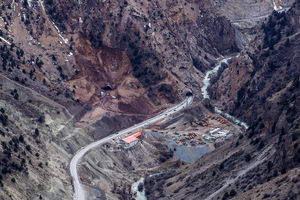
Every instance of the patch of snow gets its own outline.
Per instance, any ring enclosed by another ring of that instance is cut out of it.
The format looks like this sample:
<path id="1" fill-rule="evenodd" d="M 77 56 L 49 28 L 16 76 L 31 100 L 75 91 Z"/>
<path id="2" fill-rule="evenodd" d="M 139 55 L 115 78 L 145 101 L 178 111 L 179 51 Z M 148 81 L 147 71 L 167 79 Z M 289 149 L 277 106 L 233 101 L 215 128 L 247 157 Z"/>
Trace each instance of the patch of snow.
<path id="1" fill-rule="evenodd" d="M 13 0 L 12 5 L 13 5 L 13 9 L 15 12 L 15 0 Z"/>
<path id="2" fill-rule="evenodd" d="M 275 0 L 271 1 L 273 2 L 273 7 L 275 11 L 279 11 L 279 10 L 283 9 L 282 6 L 279 5 L 278 7 L 277 4 Z"/>
<path id="3" fill-rule="evenodd" d="M 11 45 L 11 43 L 3 38 L 4 37 L 0 37 L 0 39 L 9 45 Z"/>
<path id="4" fill-rule="evenodd" d="M 61 33 L 58 28 L 54 23 L 53 21 L 52 23 L 53 25 L 56 29 L 60 37 L 64 42 L 66 44 L 68 44 L 68 39 L 64 38 L 61 34 Z M 61 44 L 62 44 L 62 43 L 61 42 Z"/>
<path id="5" fill-rule="evenodd" d="M 39 0 L 39 2 L 41 6 L 43 11 L 45 11 L 44 4 L 43 6 L 43 1 Z"/>
<path id="6" fill-rule="evenodd" d="M 31 1 L 33 0 L 27 0 L 29 7 L 31 7 L 32 6 Z"/>

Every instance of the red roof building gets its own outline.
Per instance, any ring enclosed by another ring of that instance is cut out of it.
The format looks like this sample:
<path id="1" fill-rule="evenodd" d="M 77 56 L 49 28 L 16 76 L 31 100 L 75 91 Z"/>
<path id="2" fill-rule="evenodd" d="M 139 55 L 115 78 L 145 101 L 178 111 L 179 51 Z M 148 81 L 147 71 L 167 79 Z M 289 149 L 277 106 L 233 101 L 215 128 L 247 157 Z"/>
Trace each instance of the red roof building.
<path id="1" fill-rule="evenodd" d="M 141 137 L 142 131 L 140 131 L 136 133 L 121 140 L 125 141 L 124 142 L 128 143 L 128 144 L 133 142 L 137 140 L 140 135 Z"/>

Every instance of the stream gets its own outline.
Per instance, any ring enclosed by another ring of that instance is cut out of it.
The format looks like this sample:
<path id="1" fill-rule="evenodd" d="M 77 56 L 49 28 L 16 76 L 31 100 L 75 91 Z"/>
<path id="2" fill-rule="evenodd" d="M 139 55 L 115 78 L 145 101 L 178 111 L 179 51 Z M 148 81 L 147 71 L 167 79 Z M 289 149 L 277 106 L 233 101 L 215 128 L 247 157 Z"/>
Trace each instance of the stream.
<path id="1" fill-rule="evenodd" d="M 235 57 L 227 57 L 219 61 L 219 63 L 211 70 L 207 72 L 204 79 L 203 80 L 203 86 L 201 89 L 201 91 L 204 99 L 205 98 L 210 99 L 210 97 L 208 91 L 208 87 L 210 86 L 211 82 L 211 78 L 217 75 L 218 72 L 222 65 L 222 63 L 229 64 L 228 61 Z M 246 123 L 239 120 L 233 116 L 223 111 L 217 107 L 214 107 L 215 112 L 224 116 L 231 121 L 237 125 L 242 127 L 246 129 L 246 131 L 249 127 Z M 239 54 L 235 56 L 236 57 L 239 57 Z"/>
<path id="2" fill-rule="evenodd" d="M 145 189 L 143 185 L 143 190 L 141 191 L 138 190 L 138 187 L 141 182 L 144 186 L 144 178 L 140 178 L 137 182 L 133 183 L 131 187 L 132 194 L 135 194 L 136 193 L 135 199 L 138 200 L 147 200 L 147 198 L 145 194 Z"/>

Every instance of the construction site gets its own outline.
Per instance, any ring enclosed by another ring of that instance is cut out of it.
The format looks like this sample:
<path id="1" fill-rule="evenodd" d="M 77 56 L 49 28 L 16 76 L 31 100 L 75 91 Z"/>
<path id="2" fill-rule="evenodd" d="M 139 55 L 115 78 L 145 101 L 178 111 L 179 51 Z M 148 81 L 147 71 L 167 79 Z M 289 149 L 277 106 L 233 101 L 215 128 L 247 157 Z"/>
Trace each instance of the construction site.
<path id="1" fill-rule="evenodd" d="M 131 132 L 126 135 L 126 137 L 118 137 L 114 142 L 119 148 L 123 148 L 127 149 L 133 147 L 139 142 L 143 141 L 146 136 L 148 138 L 155 137 L 163 142 L 164 140 L 166 145 L 171 146 L 170 150 L 174 151 L 175 147 L 185 146 L 188 149 L 192 147 L 208 147 L 211 151 L 215 149 L 218 145 L 218 144 L 222 144 L 225 140 L 229 140 L 236 135 L 240 134 L 241 132 L 240 128 L 220 115 L 208 113 L 194 116 L 192 120 L 190 120 L 190 113 L 181 113 L 181 114 L 168 117 L 164 120 L 142 130 L 136 130 L 135 132 Z"/>
<path id="2" fill-rule="evenodd" d="M 80 173 L 82 178 L 82 182 L 93 187 L 98 187 L 106 191 L 105 196 L 114 196 L 116 195 L 125 199 L 131 195 L 137 198 L 146 195 L 145 190 L 147 177 L 151 177 L 155 174 L 168 175 L 166 174 L 175 172 L 169 169 L 175 169 L 181 166 L 187 166 L 193 163 L 219 148 L 224 144 L 238 137 L 242 132 L 241 128 L 219 114 L 211 112 L 201 105 L 196 105 L 185 109 L 181 112 L 169 114 L 168 110 L 157 115 L 164 118 L 152 124 L 143 125 L 137 124 L 132 126 L 129 131 L 125 129 L 114 133 L 112 138 L 106 142 L 101 146 L 90 151 L 80 166 Z M 98 171 L 105 171 L 102 175 L 97 178 L 90 178 L 95 176 Z M 95 165 L 91 162 L 100 155 L 102 159 L 98 161 Z M 90 191 L 97 196 L 103 195 L 94 191 Z M 114 189 L 108 191 L 107 186 Z M 91 168 L 93 173 L 91 175 Z"/>

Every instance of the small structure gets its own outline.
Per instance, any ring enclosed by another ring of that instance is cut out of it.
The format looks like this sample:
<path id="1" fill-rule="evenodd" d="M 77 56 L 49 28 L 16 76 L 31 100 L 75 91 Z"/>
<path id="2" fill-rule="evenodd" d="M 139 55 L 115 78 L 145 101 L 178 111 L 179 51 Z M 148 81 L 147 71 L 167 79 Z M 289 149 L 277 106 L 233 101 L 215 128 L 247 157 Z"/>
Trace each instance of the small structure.
<path id="1" fill-rule="evenodd" d="M 220 128 L 216 128 L 208 132 L 212 135 L 216 133 L 220 130 Z"/>
<path id="2" fill-rule="evenodd" d="M 123 141 L 128 144 L 129 144 L 137 140 L 140 135 L 141 137 L 142 131 L 140 131 L 123 139 L 121 140 Z"/>

